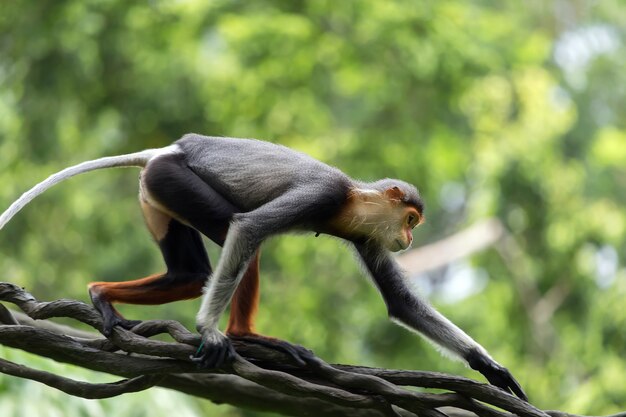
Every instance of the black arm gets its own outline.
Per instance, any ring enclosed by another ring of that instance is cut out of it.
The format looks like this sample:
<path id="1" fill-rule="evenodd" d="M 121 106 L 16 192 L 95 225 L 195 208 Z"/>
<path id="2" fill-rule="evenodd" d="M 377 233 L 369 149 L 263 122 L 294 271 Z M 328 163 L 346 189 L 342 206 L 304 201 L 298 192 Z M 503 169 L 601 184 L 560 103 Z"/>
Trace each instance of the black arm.
<path id="1" fill-rule="evenodd" d="M 454 355 L 466 361 L 470 367 L 482 373 L 490 383 L 516 395 L 522 399 L 527 400 L 525 393 L 507 369 L 503 367 L 493 360 L 485 349 L 459 328 L 434 309 L 429 303 L 421 299 L 411 291 L 405 282 L 405 277 L 394 260 L 387 251 L 372 242 L 367 243 L 355 243 L 356 248 L 365 265 L 369 271 L 386 304 L 390 318 L 408 328 L 416 331 Z"/>

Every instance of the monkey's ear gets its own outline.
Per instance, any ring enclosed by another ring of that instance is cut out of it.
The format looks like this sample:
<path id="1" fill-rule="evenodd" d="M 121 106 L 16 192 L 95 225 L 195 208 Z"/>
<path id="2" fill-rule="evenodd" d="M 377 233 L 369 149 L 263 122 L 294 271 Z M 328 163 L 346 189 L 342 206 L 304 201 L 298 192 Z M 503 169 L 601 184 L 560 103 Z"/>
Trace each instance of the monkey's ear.
<path id="1" fill-rule="evenodd" d="M 405 194 L 396 186 L 386 189 L 385 191 L 385 195 L 388 199 L 392 200 L 401 201 L 405 196 Z"/>

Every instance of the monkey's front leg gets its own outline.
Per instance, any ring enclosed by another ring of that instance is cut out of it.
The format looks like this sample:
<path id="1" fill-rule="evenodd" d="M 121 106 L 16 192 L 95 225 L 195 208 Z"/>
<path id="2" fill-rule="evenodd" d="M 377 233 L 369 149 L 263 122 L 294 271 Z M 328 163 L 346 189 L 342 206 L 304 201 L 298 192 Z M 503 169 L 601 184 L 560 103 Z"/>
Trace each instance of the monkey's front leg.
<path id="1" fill-rule="evenodd" d="M 255 329 L 255 319 L 258 308 L 260 297 L 259 260 L 259 251 L 257 251 L 253 259 L 248 265 L 247 269 L 236 290 L 232 299 L 230 307 L 230 316 L 227 327 L 226 334 L 231 340 L 237 340 L 264 346 L 272 349 L 281 351 L 292 357 L 299 365 L 304 366 L 308 360 L 314 356 L 311 351 L 299 345 L 295 345 L 279 339 L 258 334 Z"/>
<path id="2" fill-rule="evenodd" d="M 373 244 L 355 244 L 355 245 L 384 299 L 391 319 L 403 325 L 420 333 L 428 339 L 443 347 L 453 354 L 466 361 L 471 367 L 484 375 L 490 383 L 509 393 L 516 395 L 522 400 L 529 401 L 520 385 L 507 369 L 498 364 L 487 352 L 484 348 L 427 303 L 414 294 L 406 284 L 398 266 L 388 253 Z"/>
<path id="3" fill-rule="evenodd" d="M 205 288 L 201 307 L 197 316 L 197 326 L 203 337 L 203 345 L 193 360 L 202 366 L 212 368 L 218 367 L 225 361 L 233 357 L 235 353 L 227 337 L 217 329 L 219 319 L 233 295 L 244 273 L 245 268 L 264 239 L 270 235 L 286 231 L 294 227 L 304 213 L 308 213 L 315 202 L 310 192 L 304 189 L 297 189 L 280 196 L 251 212 L 235 214 L 232 219 L 219 261 L 215 271 Z"/>
<path id="4" fill-rule="evenodd" d="M 204 294 L 201 308 L 198 314 L 196 327 L 202 336 L 202 342 L 195 355 L 191 357 L 192 361 L 204 368 L 212 369 L 221 367 L 225 363 L 229 363 L 237 356 L 230 340 L 221 332 L 217 329 L 217 323 L 229 298 L 237 284 L 236 279 L 231 276 L 218 276 L 216 273 L 209 281 Z"/>
<path id="5" fill-rule="evenodd" d="M 252 238 L 253 234 L 247 231 L 240 222 L 235 221 L 230 227 L 218 264 L 214 273 L 209 279 L 203 291 L 204 293 L 200 309 L 197 315 L 197 327 L 202 336 L 202 343 L 195 356 L 190 359 L 205 368 L 219 368 L 223 363 L 232 361 L 236 353 L 230 341 L 218 328 L 219 320 L 231 299 L 235 290 L 240 282 L 248 263 L 258 248 L 260 240 Z"/>

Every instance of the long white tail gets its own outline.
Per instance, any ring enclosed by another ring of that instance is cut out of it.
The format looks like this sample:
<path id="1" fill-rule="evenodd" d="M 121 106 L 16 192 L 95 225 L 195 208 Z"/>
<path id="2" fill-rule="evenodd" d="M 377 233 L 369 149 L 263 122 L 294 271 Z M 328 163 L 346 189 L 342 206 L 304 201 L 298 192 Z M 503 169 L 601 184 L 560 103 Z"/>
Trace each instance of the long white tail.
<path id="1" fill-rule="evenodd" d="M 100 158 L 95 160 L 83 162 L 74 166 L 69 167 L 48 177 L 23 194 L 19 199 L 12 203 L 8 209 L 0 216 L 0 230 L 4 227 L 16 213 L 36 197 L 52 186 L 64 180 L 79 174 L 99 169 L 115 167 L 144 167 L 151 158 L 163 152 L 167 148 L 162 149 L 150 149 L 130 154 Z"/>

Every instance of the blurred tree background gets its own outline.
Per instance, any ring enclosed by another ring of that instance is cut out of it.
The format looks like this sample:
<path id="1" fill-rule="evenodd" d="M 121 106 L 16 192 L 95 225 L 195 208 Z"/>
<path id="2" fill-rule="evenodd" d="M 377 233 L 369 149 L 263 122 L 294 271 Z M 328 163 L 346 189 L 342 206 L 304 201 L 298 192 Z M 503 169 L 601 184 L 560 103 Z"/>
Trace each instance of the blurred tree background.
<path id="1" fill-rule="evenodd" d="M 438 240 L 483 219 L 496 216 L 506 227 L 515 242 L 515 256 L 503 256 L 493 249 L 427 274 L 409 277 L 442 312 L 474 337 L 517 377 L 537 407 L 581 414 L 606 414 L 626 409 L 626 308 L 626 271 L 623 260 L 626 236 L 626 10 L 619 0 L 497 2 L 488 0 L 386 1 L 193 0 L 134 2 L 118 0 L 3 1 L 0 22 L 0 195 L 3 210 L 24 191 L 53 172 L 83 160 L 167 145 L 187 132 L 264 139 L 294 147 L 366 181 L 393 176 L 416 184 L 426 198 L 428 222 L 415 231 L 415 247 Z M 329 362 L 443 371 L 481 379 L 477 373 L 441 357 L 429 344 L 388 321 L 382 300 L 361 272 L 350 249 L 332 238 L 290 235 L 267 242 L 262 261 L 262 302 L 259 331 L 308 346 Z M 144 228 L 137 200 L 137 170 L 111 170 L 83 175 L 50 190 L 20 213 L 0 234 L 2 279 L 21 285 L 43 301 L 67 296 L 87 301 L 86 283 L 93 280 L 125 280 L 162 270 L 161 256 Z M 3 416 L 192 416 L 197 415 L 256 416 L 262 414 L 218 405 L 159 389 L 102 401 L 79 400 L 33 382 L 0 375 L 0 408 Z M 173 318 L 192 328 L 198 300 L 157 307 L 121 307 L 129 318 Z M 0 346 L 2 357 L 91 381 L 109 381 L 110 377 L 51 362 Z M 209 243 L 214 262 L 219 251 Z"/>

